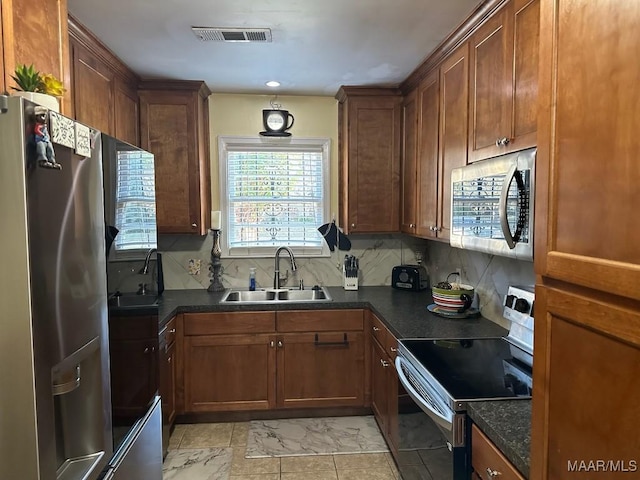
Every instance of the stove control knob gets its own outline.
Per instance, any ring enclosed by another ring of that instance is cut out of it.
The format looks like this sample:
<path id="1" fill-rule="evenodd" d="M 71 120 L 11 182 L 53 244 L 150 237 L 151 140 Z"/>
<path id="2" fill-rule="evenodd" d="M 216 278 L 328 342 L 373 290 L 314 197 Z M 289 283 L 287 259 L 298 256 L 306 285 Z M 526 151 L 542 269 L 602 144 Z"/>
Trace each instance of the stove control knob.
<path id="1" fill-rule="evenodd" d="M 529 302 L 526 300 L 522 298 L 518 298 L 515 302 L 514 309 L 519 312 L 524 313 L 528 313 L 530 308 Z"/>

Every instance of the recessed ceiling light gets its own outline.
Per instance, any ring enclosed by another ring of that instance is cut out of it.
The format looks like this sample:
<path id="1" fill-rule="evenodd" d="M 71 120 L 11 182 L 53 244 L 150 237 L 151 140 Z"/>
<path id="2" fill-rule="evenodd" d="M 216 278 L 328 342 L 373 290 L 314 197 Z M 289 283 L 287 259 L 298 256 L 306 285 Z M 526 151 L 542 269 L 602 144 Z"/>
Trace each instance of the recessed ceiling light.
<path id="1" fill-rule="evenodd" d="M 273 88 L 280 86 L 280 82 L 276 81 L 267 81 L 265 85 L 269 87 L 275 87 Z"/>

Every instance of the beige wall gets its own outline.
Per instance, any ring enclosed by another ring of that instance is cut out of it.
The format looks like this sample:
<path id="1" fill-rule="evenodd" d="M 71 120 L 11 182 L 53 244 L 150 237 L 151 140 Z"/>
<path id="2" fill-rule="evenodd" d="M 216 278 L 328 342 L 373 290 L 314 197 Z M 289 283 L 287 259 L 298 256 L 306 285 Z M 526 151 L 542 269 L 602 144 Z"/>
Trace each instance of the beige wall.
<path id="1" fill-rule="evenodd" d="M 265 95 L 231 94 L 212 94 L 209 98 L 212 192 L 212 210 L 219 210 L 219 174 L 218 151 L 218 136 L 232 135 L 241 136 L 258 136 L 258 132 L 264 130 L 262 122 L 262 109 L 271 109 L 270 102 L 274 97 Z M 338 198 L 338 106 L 336 98 L 317 96 L 278 96 L 275 102 L 280 104 L 282 110 L 288 110 L 295 118 L 294 126 L 289 130 L 294 138 L 331 138 L 331 166 L 330 170 L 331 200 L 331 212 L 337 216 Z"/>

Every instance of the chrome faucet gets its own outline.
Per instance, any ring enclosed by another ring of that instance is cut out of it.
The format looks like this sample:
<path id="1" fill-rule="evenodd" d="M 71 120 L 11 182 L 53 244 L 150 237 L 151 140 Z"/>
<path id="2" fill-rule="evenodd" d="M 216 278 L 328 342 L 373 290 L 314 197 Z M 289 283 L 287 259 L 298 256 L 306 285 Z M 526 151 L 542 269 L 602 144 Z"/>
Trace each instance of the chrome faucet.
<path id="1" fill-rule="evenodd" d="M 292 272 L 295 272 L 297 268 L 295 261 L 294 255 L 291 249 L 285 246 L 281 246 L 276 250 L 275 257 L 274 285 L 275 290 L 280 288 L 280 277 L 279 260 L 281 251 L 285 250 L 288 254 L 291 262 Z"/>
<path id="2" fill-rule="evenodd" d="M 138 273 L 143 275 L 147 275 L 149 270 L 150 257 L 154 252 L 157 253 L 157 249 L 156 248 L 153 248 L 149 249 L 146 255 L 143 266 L 139 271 Z"/>

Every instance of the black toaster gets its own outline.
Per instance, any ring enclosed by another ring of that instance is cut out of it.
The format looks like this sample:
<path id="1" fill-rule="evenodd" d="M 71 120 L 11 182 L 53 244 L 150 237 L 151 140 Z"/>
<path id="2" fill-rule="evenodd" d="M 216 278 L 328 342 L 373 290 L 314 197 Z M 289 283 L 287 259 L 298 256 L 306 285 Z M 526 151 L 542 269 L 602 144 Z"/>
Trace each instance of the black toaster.
<path id="1" fill-rule="evenodd" d="M 399 265 L 392 268 L 392 287 L 397 289 L 419 291 L 429 288 L 429 281 L 425 267 L 421 265 Z"/>

